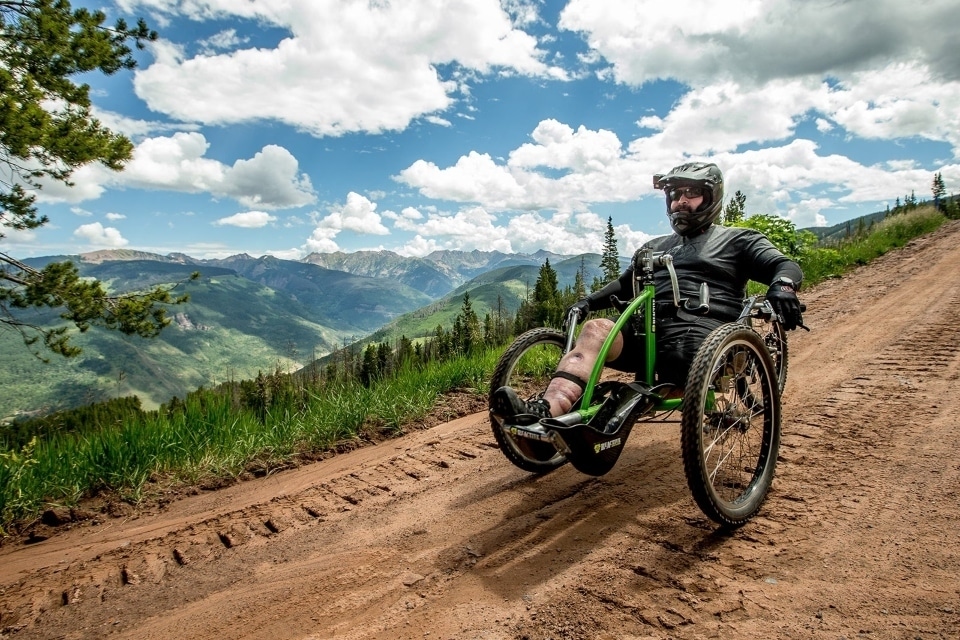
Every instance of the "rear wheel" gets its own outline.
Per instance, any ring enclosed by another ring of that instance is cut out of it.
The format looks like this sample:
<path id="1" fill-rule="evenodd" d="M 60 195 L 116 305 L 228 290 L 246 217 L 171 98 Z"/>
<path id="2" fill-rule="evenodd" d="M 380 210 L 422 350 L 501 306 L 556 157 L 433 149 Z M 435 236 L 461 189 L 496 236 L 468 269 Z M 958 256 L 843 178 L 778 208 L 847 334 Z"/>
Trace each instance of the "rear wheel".
<path id="1" fill-rule="evenodd" d="M 492 375 L 490 389 L 491 393 L 502 386 L 511 386 L 520 397 L 529 400 L 540 399 L 563 354 L 567 337 L 556 329 L 538 328 L 522 334 L 502 354 Z M 526 471 L 544 473 L 567 463 L 566 457 L 559 453 L 551 443 L 517 436 L 510 433 L 500 421 L 491 414 L 491 424 L 494 436 L 501 450 L 512 463 Z"/>
<path id="2" fill-rule="evenodd" d="M 773 479 L 780 441 L 780 397 L 777 373 L 766 342 L 753 330 L 741 324 L 727 324 L 713 331 L 700 347 L 689 372 L 682 407 L 681 430 L 681 448 L 687 482 L 697 504 L 708 517 L 726 527 L 740 527 L 755 515 L 766 497 Z"/>

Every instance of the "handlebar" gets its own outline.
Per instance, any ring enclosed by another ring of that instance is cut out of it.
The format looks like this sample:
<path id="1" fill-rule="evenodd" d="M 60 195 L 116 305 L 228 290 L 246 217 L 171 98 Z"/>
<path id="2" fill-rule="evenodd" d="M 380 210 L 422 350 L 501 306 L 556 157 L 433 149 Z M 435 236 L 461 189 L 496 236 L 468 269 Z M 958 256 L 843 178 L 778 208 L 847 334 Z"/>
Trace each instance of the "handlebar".
<path id="1" fill-rule="evenodd" d="M 774 310 L 770 302 L 764 298 L 758 301 L 763 296 L 755 295 L 748 298 L 744 301 L 744 306 L 736 322 L 742 322 L 750 316 L 773 321 L 783 324 L 783 320 Z M 807 331 L 811 329 L 801 322 L 797 326 Z M 804 303 L 800 303 L 800 309 L 801 313 L 805 312 L 807 308 Z"/>
<path id="2" fill-rule="evenodd" d="M 646 249 L 638 254 L 638 261 L 649 262 L 649 266 L 645 265 L 641 266 L 641 280 L 647 278 L 653 278 L 653 272 L 658 267 L 666 267 L 667 271 L 670 275 L 670 287 L 673 291 L 673 304 L 676 308 L 680 306 L 680 283 L 677 279 L 677 270 L 673 268 L 673 256 L 668 253 L 654 253 Z M 634 283 L 634 290 L 633 294 L 637 296 L 636 285 Z M 634 265 L 634 272 L 636 273 L 639 265 Z"/>

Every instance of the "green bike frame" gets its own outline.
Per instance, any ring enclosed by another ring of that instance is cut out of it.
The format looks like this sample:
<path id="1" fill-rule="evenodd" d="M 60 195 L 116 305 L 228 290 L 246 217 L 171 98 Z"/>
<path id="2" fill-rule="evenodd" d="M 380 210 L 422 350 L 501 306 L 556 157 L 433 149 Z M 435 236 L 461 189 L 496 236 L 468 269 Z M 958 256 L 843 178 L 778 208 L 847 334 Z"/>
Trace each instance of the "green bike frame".
<path id="1" fill-rule="evenodd" d="M 599 382 L 606 365 L 606 358 L 617 336 L 638 312 L 642 313 L 643 326 L 641 338 L 644 349 L 642 367 L 638 369 L 638 381 L 650 388 L 654 386 L 656 358 L 655 303 L 655 290 L 652 273 L 655 265 L 666 267 L 670 273 L 674 288 L 674 300 L 678 307 L 680 303 L 678 288 L 672 262 L 672 256 L 665 254 L 654 255 L 650 252 L 634 265 L 638 272 L 636 286 L 639 291 L 615 321 L 612 329 L 602 345 L 581 399 L 579 412 L 585 422 L 593 417 L 599 409 L 600 404 L 591 405 L 595 388 Z M 682 398 L 659 399 L 654 408 L 656 412 L 676 410 L 682 405 Z M 707 399 L 707 406 L 713 406 L 713 394 L 711 390 Z M 572 342 L 572 328 L 569 342 Z"/>

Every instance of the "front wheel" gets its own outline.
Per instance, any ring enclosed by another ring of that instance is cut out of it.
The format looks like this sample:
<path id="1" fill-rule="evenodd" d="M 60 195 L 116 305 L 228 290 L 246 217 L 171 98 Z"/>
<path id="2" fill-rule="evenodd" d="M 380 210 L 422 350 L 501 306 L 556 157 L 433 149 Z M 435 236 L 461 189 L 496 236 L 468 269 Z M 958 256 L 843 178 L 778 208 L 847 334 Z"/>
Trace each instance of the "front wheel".
<path id="1" fill-rule="evenodd" d="M 788 345 L 786 333 L 781 323 L 767 318 L 754 318 L 750 326 L 762 337 L 770 353 L 777 379 L 779 392 L 782 396 L 786 384 L 788 367 Z"/>
<path id="2" fill-rule="evenodd" d="M 697 504 L 708 517 L 726 527 L 740 527 L 755 515 L 766 497 L 772 482 L 779 448 L 781 411 L 778 375 L 767 344 L 754 330 L 739 324 L 727 324 L 713 331 L 698 350 L 689 372 L 682 407 L 681 430 L 681 447 L 685 473 L 689 487 Z"/>
<path id="3" fill-rule="evenodd" d="M 526 332 L 515 339 L 500 357 L 491 378 L 490 393 L 503 386 L 511 386 L 522 399 L 535 400 L 542 396 L 563 354 L 567 338 L 562 332 L 548 328 L 537 328 Z M 510 461 L 523 470 L 536 473 L 543 473 L 554 469 L 567 462 L 566 457 L 559 453 L 551 443 L 524 438 L 510 433 L 506 427 L 491 414 L 491 424 L 494 436 L 501 450 Z"/>

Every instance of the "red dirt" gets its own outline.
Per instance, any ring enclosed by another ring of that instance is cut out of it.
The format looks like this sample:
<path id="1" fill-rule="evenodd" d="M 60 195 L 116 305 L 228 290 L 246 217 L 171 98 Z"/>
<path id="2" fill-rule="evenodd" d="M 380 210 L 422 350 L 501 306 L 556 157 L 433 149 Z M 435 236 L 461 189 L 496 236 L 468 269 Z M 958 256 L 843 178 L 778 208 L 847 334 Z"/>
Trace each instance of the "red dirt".
<path id="1" fill-rule="evenodd" d="M 953 223 L 846 276 L 803 292 L 810 332 L 791 333 L 790 375 L 784 400 L 784 437 L 774 486 L 760 514 L 741 530 L 723 534 L 698 511 L 682 477 L 677 423 L 645 425 L 635 429 L 616 468 L 602 479 L 581 475 L 568 465 L 539 478 L 515 469 L 498 450 L 482 412 L 298 468 L 170 502 L 160 511 L 94 515 L 31 545 L 9 540 L 0 548 L 0 638 L 110 638 L 470 639 L 809 638 L 960 638 L 960 460 L 960 395 L 953 393 L 960 369 L 960 222 Z"/>

